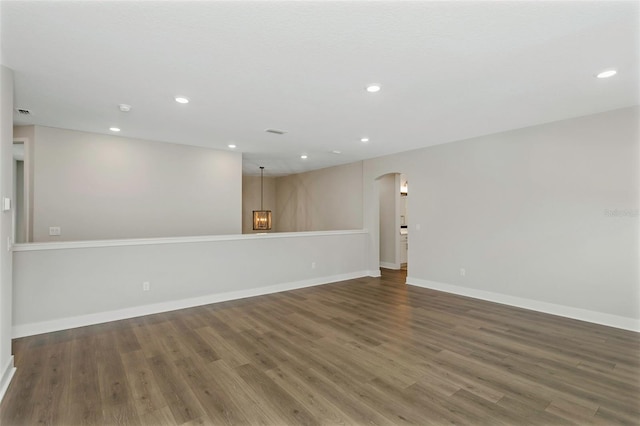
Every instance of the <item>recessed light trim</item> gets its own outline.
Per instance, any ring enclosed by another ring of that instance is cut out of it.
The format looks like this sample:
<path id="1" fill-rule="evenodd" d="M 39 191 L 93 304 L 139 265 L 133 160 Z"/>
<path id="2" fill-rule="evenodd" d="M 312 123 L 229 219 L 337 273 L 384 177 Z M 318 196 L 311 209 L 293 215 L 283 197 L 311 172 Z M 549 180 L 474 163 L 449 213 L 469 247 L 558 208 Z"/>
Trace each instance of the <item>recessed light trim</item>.
<path id="1" fill-rule="evenodd" d="M 364 143 L 370 142 L 369 141 L 370 139 L 368 137 L 364 137 L 359 140 Z"/>
<path id="2" fill-rule="evenodd" d="M 341 151 L 339 150 L 332 150 L 332 153 L 335 154 L 341 154 Z"/>
<path id="3" fill-rule="evenodd" d="M 366 87 L 366 91 L 370 93 L 375 93 L 380 91 L 381 90 L 381 86 L 377 84 L 371 84 Z"/>
<path id="4" fill-rule="evenodd" d="M 601 79 L 612 77 L 617 74 L 617 70 L 613 69 L 609 69 L 601 72 L 596 75 L 596 78 Z"/>
<path id="5" fill-rule="evenodd" d="M 302 158 L 303 160 L 308 158 L 309 157 L 305 154 L 304 154 L 300 156 L 301 160 Z"/>
<path id="6" fill-rule="evenodd" d="M 123 112 L 129 112 L 131 109 L 131 105 L 125 104 L 119 104 L 118 106 L 120 111 Z"/>
<path id="7" fill-rule="evenodd" d="M 116 127 L 110 127 L 109 130 L 113 132 L 120 132 L 121 130 L 120 128 Z"/>
<path id="8" fill-rule="evenodd" d="M 235 149 L 237 146 L 234 144 L 228 144 L 228 147 L 231 149 Z"/>
<path id="9" fill-rule="evenodd" d="M 181 96 L 176 96 L 175 99 L 175 101 L 182 104 L 186 104 L 189 103 L 189 99 L 185 97 Z"/>

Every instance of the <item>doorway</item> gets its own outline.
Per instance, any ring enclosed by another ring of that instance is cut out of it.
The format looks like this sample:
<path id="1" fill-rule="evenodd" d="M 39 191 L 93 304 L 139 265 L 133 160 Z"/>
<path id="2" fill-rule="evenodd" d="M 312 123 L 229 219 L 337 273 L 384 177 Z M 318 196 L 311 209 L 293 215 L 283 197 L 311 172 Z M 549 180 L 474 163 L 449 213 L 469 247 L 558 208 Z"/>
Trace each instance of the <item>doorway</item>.
<path id="1" fill-rule="evenodd" d="M 408 261 L 408 181 L 405 174 L 400 173 L 388 173 L 377 178 L 379 201 L 379 267 L 394 270 L 407 270 Z"/>
<path id="2" fill-rule="evenodd" d="M 12 218 L 13 226 L 13 241 L 16 243 L 25 243 L 30 241 L 29 199 L 30 194 L 29 185 L 29 149 L 28 140 L 24 139 L 14 139 L 12 151 L 13 159 L 13 194 L 14 205 Z"/>

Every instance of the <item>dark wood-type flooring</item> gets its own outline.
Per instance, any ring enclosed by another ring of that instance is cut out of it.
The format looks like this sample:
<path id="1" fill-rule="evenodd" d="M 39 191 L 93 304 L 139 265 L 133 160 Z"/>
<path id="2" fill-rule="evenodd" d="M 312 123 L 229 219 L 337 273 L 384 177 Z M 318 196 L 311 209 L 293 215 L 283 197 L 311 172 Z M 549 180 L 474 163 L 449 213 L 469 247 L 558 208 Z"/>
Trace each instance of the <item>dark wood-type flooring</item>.
<path id="1" fill-rule="evenodd" d="M 15 359 L 18 370 L 0 408 L 1 425 L 161 425 L 244 424 L 257 425 L 340 424 L 349 425 L 372 424 L 485 424 L 489 425 L 640 424 L 639 334 L 410 286 L 402 285 L 406 271 L 384 271 L 383 278 L 366 278 L 19 339 L 14 342 Z"/>

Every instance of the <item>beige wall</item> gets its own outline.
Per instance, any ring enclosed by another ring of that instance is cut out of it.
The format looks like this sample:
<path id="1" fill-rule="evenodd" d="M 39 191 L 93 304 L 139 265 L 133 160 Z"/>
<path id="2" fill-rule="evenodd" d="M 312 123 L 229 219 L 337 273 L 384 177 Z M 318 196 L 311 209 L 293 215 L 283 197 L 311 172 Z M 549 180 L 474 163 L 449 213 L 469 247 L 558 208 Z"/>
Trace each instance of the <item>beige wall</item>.
<path id="1" fill-rule="evenodd" d="M 242 233 L 256 233 L 265 231 L 253 231 L 252 215 L 253 210 L 260 210 L 261 192 L 260 176 L 251 176 L 243 175 L 242 180 Z M 272 177 L 264 177 L 264 193 L 263 204 L 264 210 L 272 210 L 272 221 L 276 216 L 276 178 Z M 275 223 L 272 223 L 273 228 L 271 232 L 275 232 Z"/>
<path id="2" fill-rule="evenodd" d="M 410 186 L 409 279 L 424 285 L 446 284 L 473 294 L 487 293 L 509 296 L 633 319 L 640 319 L 639 252 L 639 142 L 640 108 L 634 107 L 481 137 L 364 161 L 364 195 L 365 227 L 371 230 L 370 269 L 378 267 L 378 202 L 374 182 L 380 175 L 400 171 L 406 173 Z M 466 276 L 461 276 L 459 268 L 466 268 Z"/>
<path id="3" fill-rule="evenodd" d="M 277 178 L 275 227 L 278 232 L 313 231 L 332 230 L 361 229 L 363 221 L 362 198 L 362 161 L 309 172 Z"/>
<path id="4" fill-rule="evenodd" d="M 36 126 L 34 139 L 33 226 L 35 242 L 157 237 L 226 234 L 237 234 L 241 232 L 241 170 L 242 164 L 241 154 L 196 147 Z M 48 236 L 50 226 L 61 226 L 61 237 Z"/>

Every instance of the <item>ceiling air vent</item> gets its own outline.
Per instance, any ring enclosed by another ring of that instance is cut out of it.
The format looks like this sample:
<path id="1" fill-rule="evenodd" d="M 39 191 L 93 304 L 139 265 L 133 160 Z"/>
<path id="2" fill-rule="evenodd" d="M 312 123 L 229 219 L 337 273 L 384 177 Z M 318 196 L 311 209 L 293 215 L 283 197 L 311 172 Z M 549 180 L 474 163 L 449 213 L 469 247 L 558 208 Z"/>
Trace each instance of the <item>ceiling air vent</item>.
<path id="1" fill-rule="evenodd" d="M 27 109 L 21 108 L 16 108 L 16 111 L 19 115 L 24 116 L 28 116 L 32 115 L 31 111 Z"/>
<path id="2" fill-rule="evenodd" d="M 266 129 L 265 132 L 281 135 L 282 135 L 286 133 L 286 131 L 275 129 Z"/>

